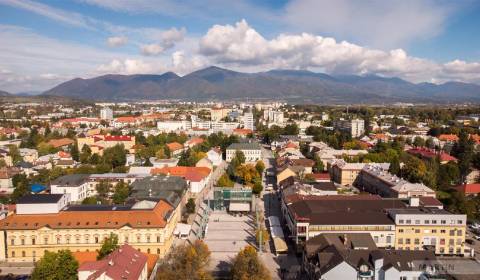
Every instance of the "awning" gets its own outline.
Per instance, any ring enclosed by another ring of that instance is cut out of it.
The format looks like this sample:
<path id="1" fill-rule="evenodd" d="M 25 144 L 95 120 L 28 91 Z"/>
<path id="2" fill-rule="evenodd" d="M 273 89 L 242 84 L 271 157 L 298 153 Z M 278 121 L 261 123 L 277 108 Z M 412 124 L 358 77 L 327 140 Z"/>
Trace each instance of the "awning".
<path id="1" fill-rule="evenodd" d="M 230 211 L 248 212 L 250 211 L 250 204 L 248 203 L 230 203 L 229 210 Z"/>

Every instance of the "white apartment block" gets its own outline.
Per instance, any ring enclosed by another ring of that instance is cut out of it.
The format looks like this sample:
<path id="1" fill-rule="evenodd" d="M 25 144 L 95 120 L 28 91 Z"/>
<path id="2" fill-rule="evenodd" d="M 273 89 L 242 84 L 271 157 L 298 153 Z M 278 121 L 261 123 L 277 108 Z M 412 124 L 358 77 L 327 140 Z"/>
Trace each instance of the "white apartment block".
<path id="1" fill-rule="evenodd" d="M 337 129 L 350 133 L 353 138 L 359 137 L 365 133 L 365 124 L 364 120 L 360 119 L 355 119 L 351 120 L 340 120 L 335 122 L 334 124 Z"/>
<path id="2" fill-rule="evenodd" d="M 105 107 L 101 109 L 100 114 L 100 119 L 105 120 L 112 120 L 113 118 L 113 111 L 109 107 Z"/>

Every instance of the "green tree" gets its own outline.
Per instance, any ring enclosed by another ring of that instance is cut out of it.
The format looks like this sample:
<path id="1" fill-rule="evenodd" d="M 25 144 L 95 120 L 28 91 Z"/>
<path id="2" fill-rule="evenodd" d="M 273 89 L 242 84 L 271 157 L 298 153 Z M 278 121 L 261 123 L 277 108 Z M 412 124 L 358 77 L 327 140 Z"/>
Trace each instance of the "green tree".
<path id="1" fill-rule="evenodd" d="M 258 162 L 257 160 L 255 167 L 258 173 L 261 174 L 262 174 L 265 169 L 265 165 L 263 161 L 259 160 Z"/>
<path id="2" fill-rule="evenodd" d="M 258 227 L 256 231 L 256 236 L 257 244 L 261 244 L 259 243 L 262 242 L 262 246 L 264 246 L 269 242 L 270 238 L 270 236 L 268 231 L 262 224 L 259 229 Z"/>
<path id="3" fill-rule="evenodd" d="M 14 187 L 14 190 L 10 198 L 12 202 L 13 203 L 14 203 L 20 198 L 29 193 L 30 193 L 30 189 L 29 188 L 30 182 L 25 174 L 17 174 L 12 177 L 12 183 Z"/>
<path id="4" fill-rule="evenodd" d="M 471 166 L 474 158 L 474 142 L 465 129 L 460 131 L 459 138 L 458 142 L 454 145 L 452 149 L 452 153 L 456 156 L 458 160 L 458 164 L 461 176 L 463 181 L 465 177 L 470 171 Z"/>
<path id="5" fill-rule="evenodd" d="M 235 154 L 235 158 L 236 158 L 239 164 L 244 164 L 246 162 L 246 158 L 243 152 L 239 150 L 236 150 Z"/>
<path id="6" fill-rule="evenodd" d="M 118 236 L 115 234 L 111 233 L 109 237 L 105 238 L 100 249 L 98 253 L 97 260 L 100 260 L 104 258 L 114 251 L 118 248 L 119 248 L 118 241 Z"/>
<path id="7" fill-rule="evenodd" d="M 315 155 L 314 157 L 314 161 L 315 163 L 313 167 L 313 170 L 316 172 L 323 172 L 325 169 L 323 162 L 318 155 Z"/>
<path id="8" fill-rule="evenodd" d="M 71 154 L 73 160 L 78 161 L 80 160 L 80 153 L 79 151 L 77 142 L 75 140 L 75 142 L 72 146 L 70 150 L 70 154 Z"/>
<path id="9" fill-rule="evenodd" d="M 234 182 L 230 179 L 230 176 L 226 173 L 224 173 L 219 179 L 217 183 L 217 186 L 220 187 L 232 187 L 234 186 Z"/>
<path id="10" fill-rule="evenodd" d="M 81 155 L 80 153 L 79 159 L 81 163 L 88 163 L 89 160 L 92 153 L 90 147 L 88 145 L 84 145 L 81 150 Z"/>
<path id="11" fill-rule="evenodd" d="M 122 182 L 118 182 L 115 187 L 114 189 L 114 193 L 112 198 L 114 203 L 117 204 L 121 204 L 125 203 L 126 200 L 130 194 L 130 189 L 128 185 L 126 183 Z"/>
<path id="12" fill-rule="evenodd" d="M 193 244 L 177 246 L 170 254 L 165 257 L 162 263 L 159 267 L 156 277 L 157 280 L 177 280 L 181 279 L 204 280 L 214 280 L 208 269 L 208 264 L 209 266 L 211 252 L 209 250 L 207 245 L 200 240 L 196 240 Z"/>
<path id="13" fill-rule="evenodd" d="M 251 246 L 247 246 L 237 254 L 233 260 L 230 273 L 233 280 L 255 279 L 256 280 L 270 280 L 271 278 L 269 272 L 265 266 L 259 258 L 255 248 Z"/>
<path id="14" fill-rule="evenodd" d="M 263 186 L 261 182 L 257 182 L 253 185 L 252 189 L 252 193 L 257 195 L 261 193 L 263 189 Z"/>
<path id="15" fill-rule="evenodd" d="M 55 253 L 55 252 L 46 251 L 44 255 L 36 264 L 31 276 L 31 280 L 57 280 L 62 279 L 69 280 L 73 280 L 77 279 L 77 275 L 78 263 L 75 259 L 72 254 L 69 250 L 61 250 Z"/>
<path id="16" fill-rule="evenodd" d="M 407 180 L 414 183 L 418 183 L 421 182 L 427 171 L 427 168 L 425 164 L 422 160 L 417 158 L 413 156 L 409 156 L 401 170 L 401 175 Z"/>
<path id="17" fill-rule="evenodd" d="M 9 145 L 7 146 L 9 150 L 8 154 L 12 159 L 13 164 L 14 164 L 18 163 L 22 161 L 22 156 L 21 158 L 20 152 L 17 146 L 15 145 Z"/>
<path id="18" fill-rule="evenodd" d="M 388 171 L 393 174 L 396 175 L 400 175 L 400 162 L 398 157 L 394 157 L 390 163 L 389 169 Z"/>
<path id="19" fill-rule="evenodd" d="M 98 195 L 101 199 L 105 199 L 107 198 L 109 193 L 111 189 L 111 184 L 104 180 L 103 180 L 96 186 L 96 190 L 98 194 Z"/>
<path id="20" fill-rule="evenodd" d="M 186 212 L 190 214 L 195 213 L 195 209 L 196 205 L 195 204 L 195 200 L 193 198 L 189 198 L 188 201 L 185 206 L 186 206 Z"/>
<path id="21" fill-rule="evenodd" d="M 98 199 L 94 196 L 90 197 L 86 197 L 82 202 L 83 205 L 94 205 L 98 204 Z"/>
<path id="22" fill-rule="evenodd" d="M 106 148 L 103 153 L 103 162 L 110 165 L 114 168 L 120 166 L 124 166 L 126 163 L 126 151 L 123 144 L 118 144 L 114 146 L 109 148 Z"/>
<path id="23" fill-rule="evenodd" d="M 435 148 L 435 144 L 432 137 L 429 137 L 425 142 L 426 147 L 431 148 L 429 149 L 433 149 Z"/>
<path id="24" fill-rule="evenodd" d="M 294 123 L 286 125 L 283 131 L 283 134 L 288 135 L 298 135 L 299 131 L 299 127 Z"/>
<path id="25" fill-rule="evenodd" d="M 425 141 L 422 137 L 418 137 L 418 136 L 414 138 L 413 145 L 416 147 L 424 147 L 425 145 Z"/>

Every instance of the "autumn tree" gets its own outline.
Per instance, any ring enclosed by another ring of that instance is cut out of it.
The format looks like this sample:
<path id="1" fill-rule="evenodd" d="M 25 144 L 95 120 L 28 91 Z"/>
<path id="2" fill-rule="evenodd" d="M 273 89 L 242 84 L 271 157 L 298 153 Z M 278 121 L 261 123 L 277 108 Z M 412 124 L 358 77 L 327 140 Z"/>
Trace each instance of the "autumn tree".
<path id="1" fill-rule="evenodd" d="M 258 173 L 261 174 L 262 174 L 265 169 L 265 165 L 263 161 L 259 160 L 258 162 L 257 160 L 255 167 Z"/>
<path id="2" fill-rule="evenodd" d="M 264 246 L 269 242 L 270 238 L 270 236 L 268 231 L 263 225 L 259 227 L 261 228 L 257 228 L 256 232 L 256 236 L 257 244 L 263 243 L 262 244 L 262 246 Z"/>
<path id="3" fill-rule="evenodd" d="M 167 255 L 164 259 L 161 265 L 159 266 L 156 280 L 179 280 L 183 279 L 202 280 L 214 279 L 208 270 L 207 271 L 211 253 L 209 250 L 207 245 L 201 240 L 197 240 L 193 244 L 177 246 L 169 255 Z"/>
<path id="4" fill-rule="evenodd" d="M 193 198 L 189 198 L 188 201 L 185 206 L 186 208 L 187 213 L 191 214 L 195 212 L 195 206 L 196 208 L 195 201 Z"/>
<path id="5" fill-rule="evenodd" d="M 242 280 L 246 279 L 265 280 L 270 280 L 271 278 L 270 273 L 262 262 L 259 258 L 257 252 L 253 246 L 247 246 L 237 254 L 233 260 L 230 273 L 233 280 Z"/>
<path id="6" fill-rule="evenodd" d="M 220 187 L 232 187 L 234 186 L 234 182 L 232 181 L 227 173 L 224 173 L 219 179 L 217 182 L 217 186 Z"/>

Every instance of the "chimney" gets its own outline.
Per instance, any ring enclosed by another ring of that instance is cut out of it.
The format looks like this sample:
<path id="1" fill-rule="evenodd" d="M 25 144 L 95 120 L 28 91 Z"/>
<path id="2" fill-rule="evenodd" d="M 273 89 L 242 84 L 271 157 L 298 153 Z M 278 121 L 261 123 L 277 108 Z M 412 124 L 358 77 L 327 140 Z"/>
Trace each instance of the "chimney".
<path id="1" fill-rule="evenodd" d="M 420 198 L 418 197 L 410 197 L 410 207 L 419 207 L 420 202 Z"/>

